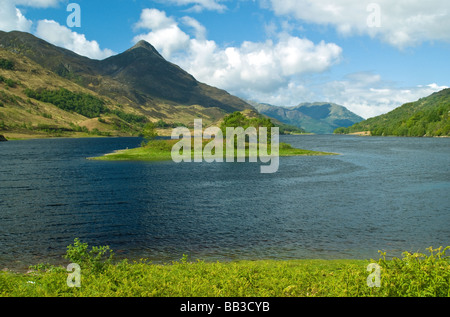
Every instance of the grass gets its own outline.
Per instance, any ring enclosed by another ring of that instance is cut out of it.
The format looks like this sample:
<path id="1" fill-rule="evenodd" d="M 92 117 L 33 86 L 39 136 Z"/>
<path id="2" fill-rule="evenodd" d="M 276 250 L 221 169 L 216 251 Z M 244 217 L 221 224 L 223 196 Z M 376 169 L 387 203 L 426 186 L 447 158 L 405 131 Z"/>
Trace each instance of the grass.
<path id="1" fill-rule="evenodd" d="M 117 161 L 123 160 L 140 161 L 165 161 L 172 160 L 171 152 L 173 147 L 180 140 L 154 140 L 145 145 L 138 148 L 122 150 L 119 150 L 99 157 L 89 158 L 92 160 Z M 280 143 L 279 156 L 310 156 L 331 155 L 335 155 L 334 153 L 320 152 L 294 148 L 290 145 L 285 143 Z M 247 143 L 246 152 L 246 157 L 250 156 L 248 145 Z M 210 142 L 212 140 L 205 140 L 203 143 L 203 147 Z M 194 154 L 194 148 L 192 145 L 192 158 Z M 226 147 L 224 144 L 224 152 L 226 151 Z"/>
<path id="2" fill-rule="evenodd" d="M 186 255 L 179 261 L 164 265 L 157 265 L 144 260 L 136 261 L 131 263 L 126 259 L 114 264 L 112 251 L 107 247 L 94 247 L 89 251 L 88 246 L 76 239 L 74 245 L 68 247 L 66 259 L 70 261 L 77 261 L 81 268 L 80 275 L 80 287 L 68 287 L 68 271 L 62 267 L 39 265 L 26 274 L 7 272 L 0 272 L 0 296 L 5 297 L 238 297 L 426 297 L 450 297 L 450 262 L 445 253 L 450 247 L 434 249 L 429 248 L 429 255 L 405 252 L 402 258 L 387 259 L 382 252 L 379 261 L 371 260 L 300 260 L 278 261 L 271 260 L 231 262 L 227 263 L 198 261 L 190 262 Z M 368 263 L 375 263 L 380 266 L 379 287 L 368 287 L 371 272 L 367 270 Z"/>

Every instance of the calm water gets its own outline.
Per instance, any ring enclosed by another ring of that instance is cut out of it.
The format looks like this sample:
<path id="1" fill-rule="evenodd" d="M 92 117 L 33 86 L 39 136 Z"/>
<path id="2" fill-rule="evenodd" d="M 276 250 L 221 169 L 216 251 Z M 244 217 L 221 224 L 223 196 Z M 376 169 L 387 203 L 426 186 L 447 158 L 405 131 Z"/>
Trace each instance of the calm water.
<path id="1" fill-rule="evenodd" d="M 97 162 L 84 159 L 120 149 L 139 146 L 141 139 L 134 138 L 31 140 L 0 143 L 0 268 L 26 267 L 31 264 L 60 262 L 67 246 L 77 237 L 91 245 L 110 245 L 118 257 L 148 258 L 158 263 L 178 260 L 186 253 L 192 259 L 216 260 L 322 258 L 378 258 L 377 250 L 384 250 L 393 255 L 406 250 L 417 251 L 432 246 L 450 245 L 450 166 L 450 139 L 391 138 L 328 136 L 285 136 L 281 140 L 301 148 L 338 152 L 340 156 L 281 158 L 279 171 L 275 174 L 260 174 L 259 165 L 250 163 L 190 163 Z"/>

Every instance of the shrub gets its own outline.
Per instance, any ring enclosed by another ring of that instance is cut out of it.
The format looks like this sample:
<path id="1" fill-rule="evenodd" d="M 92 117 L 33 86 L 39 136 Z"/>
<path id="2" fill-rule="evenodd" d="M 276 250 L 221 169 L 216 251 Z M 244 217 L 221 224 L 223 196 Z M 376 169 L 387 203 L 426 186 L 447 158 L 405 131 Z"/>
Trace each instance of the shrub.
<path id="1" fill-rule="evenodd" d="M 14 68 L 14 63 L 10 60 L 4 59 L 0 59 L 0 68 L 2 69 L 9 70 L 13 70 Z"/>
<path id="2" fill-rule="evenodd" d="M 96 273 L 104 270 L 106 266 L 111 264 L 114 254 L 112 250 L 108 246 L 92 247 L 91 250 L 88 250 L 88 243 L 83 243 L 77 238 L 76 238 L 73 245 L 68 245 L 66 254 L 64 258 L 69 260 L 80 265 L 83 269 L 87 269 L 92 271 Z"/>
<path id="3" fill-rule="evenodd" d="M 445 255 L 446 251 L 450 249 L 450 246 L 443 249 L 442 247 L 435 249 L 431 247 L 427 249 L 430 253 L 429 256 L 416 252 L 417 253 L 403 252 L 403 259 L 395 258 L 389 261 L 385 259 L 386 254 L 381 252 L 381 258 L 378 262 L 382 269 L 382 284 L 381 286 L 384 290 L 385 296 L 390 296 L 395 297 L 399 296 L 410 297 L 450 297 L 450 257 Z"/>

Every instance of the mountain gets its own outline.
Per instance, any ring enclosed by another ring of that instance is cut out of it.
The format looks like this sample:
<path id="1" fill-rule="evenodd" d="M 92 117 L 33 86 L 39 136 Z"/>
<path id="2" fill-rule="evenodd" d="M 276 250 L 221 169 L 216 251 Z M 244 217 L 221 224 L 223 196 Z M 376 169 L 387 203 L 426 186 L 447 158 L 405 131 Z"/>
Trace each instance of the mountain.
<path id="1" fill-rule="evenodd" d="M 152 45 L 143 40 L 123 53 L 101 60 L 94 60 L 77 54 L 69 50 L 55 46 L 30 34 L 16 31 L 8 32 L 0 32 L 0 58 L 13 64 L 13 68 L 0 68 L 0 75 L 4 80 L 0 80 L 0 131 L 6 127 L 10 130 L 18 129 L 18 125 L 22 125 L 24 130 L 36 129 L 37 125 L 52 126 L 55 130 L 70 131 L 75 126 L 88 126 L 92 129 L 112 133 L 119 131 L 135 134 L 144 120 L 172 124 L 192 125 L 195 118 L 202 118 L 206 124 L 213 124 L 229 113 L 254 108 L 247 103 L 223 90 L 199 82 L 192 76 L 176 65 L 165 60 Z M 89 105 L 95 106 L 96 112 L 79 110 L 87 105 L 81 105 L 86 99 L 90 100 Z M 58 102 L 62 98 L 70 98 L 69 104 Z M 5 84 L 5 80 L 16 83 L 10 87 Z M 98 114 L 94 118 L 86 114 Z"/>
<path id="2" fill-rule="evenodd" d="M 191 75 L 186 72 L 179 67 L 167 61 L 157 52 L 155 48 L 145 41 L 140 41 L 134 47 L 119 55 L 113 56 L 98 63 L 98 73 L 105 77 L 111 78 L 122 84 L 126 82 L 126 89 L 122 90 L 124 94 L 129 95 L 129 90 L 134 90 L 140 93 L 136 101 L 139 102 L 145 101 L 146 97 L 157 100 L 163 100 L 172 104 L 185 106 L 198 105 L 208 108 L 216 107 L 226 111 L 227 113 L 252 108 L 242 100 L 229 94 L 225 91 L 207 85 L 199 82 Z"/>
<path id="3" fill-rule="evenodd" d="M 311 133 L 322 134 L 328 134 L 333 133 L 336 128 L 343 127 L 347 127 L 364 120 L 364 119 L 350 111 L 344 107 L 333 103 L 304 103 L 294 107 L 282 107 L 252 102 L 248 102 L 262 114 L 272 117 L 284 123 L 301 128 Z"/>
<path id="4" fill-rule="evenodd" d="M 347 128 L 338 129 L 334 132 L 343 134 L 369 132 L 374 136 L 414 136 L 418 137 L 429 136 L 450 136 L 450 121 L 449 117 L 450 109 L 450 89 L 445 89 L 429 96 L 421 99 L 415 102 L 408 103 L 401 106 L 386 114 L 369 119 Z"/>

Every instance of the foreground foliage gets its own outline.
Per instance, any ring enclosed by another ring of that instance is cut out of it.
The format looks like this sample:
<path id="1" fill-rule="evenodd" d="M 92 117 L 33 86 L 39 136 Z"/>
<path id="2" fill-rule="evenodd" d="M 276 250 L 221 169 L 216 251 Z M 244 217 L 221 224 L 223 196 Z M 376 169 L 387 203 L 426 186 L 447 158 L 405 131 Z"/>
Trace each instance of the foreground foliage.
<path id="1" fill-rule="evenodd" d="M 168 297 L 355 297 L 376 296 L 415 297 L 419 296 L 446 297 L 450 296 L 450 262 L 445 253 L 450 247 L 434 249 L 429 248 L 430 255 L 415 253 L 404 253 L 402 258 L 386 259 L 386 254 L 382 253 L 379 261 L 355 260 L 303 260 L 281 261 L 245 261 L 225 263 L 207 263 L 202 261 L 190 262 L 185 255 L 180 261 L 164 265 L 151 264 L 146 259 L 130 263 L 127 259 L 113 264 L 113 252 L 107 247 L 94 247 L 89 250 L 88 245 L 76 239 L 74 245 L 69 246 L 65 258 L 70 261 L 77 261 L 81 268 L 81 287 L 68 287 L 68 273 L 66 268 L 40 264 L 27 274 L 7 272 L 0 273 L 0 295 L 5 297 Z M 367 266 L 372 262 L 380 266 L 380 287 L 368 287 L 369 273 Z"/>

